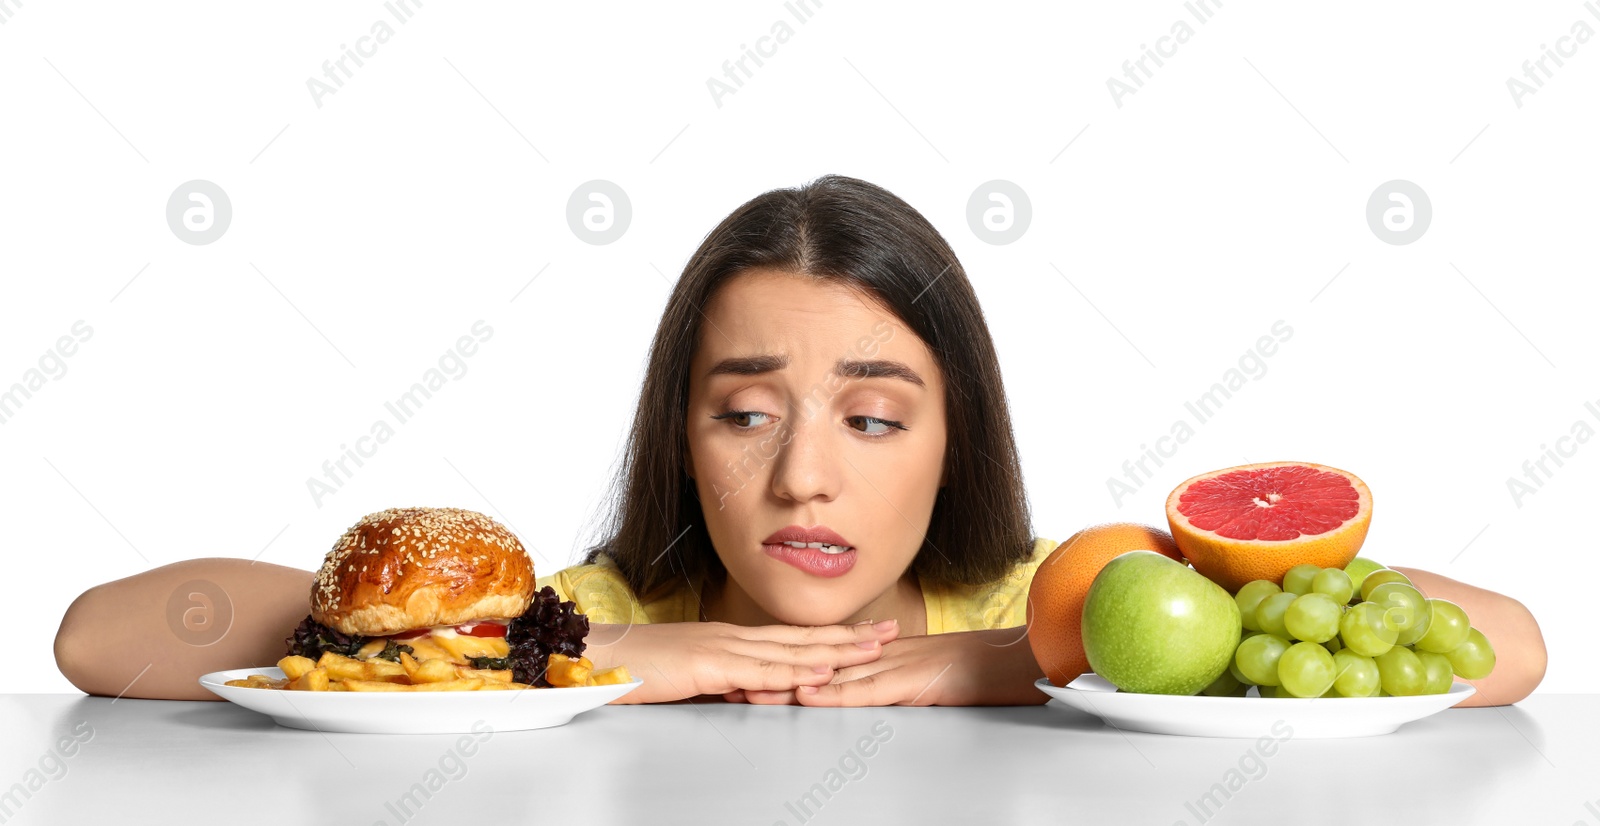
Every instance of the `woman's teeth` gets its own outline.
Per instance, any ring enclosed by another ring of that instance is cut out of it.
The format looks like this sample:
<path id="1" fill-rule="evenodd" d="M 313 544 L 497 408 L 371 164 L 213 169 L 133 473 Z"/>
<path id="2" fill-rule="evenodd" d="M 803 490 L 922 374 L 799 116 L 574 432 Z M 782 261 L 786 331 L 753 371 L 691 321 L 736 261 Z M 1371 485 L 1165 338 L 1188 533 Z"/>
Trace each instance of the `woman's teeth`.
<path id="1" fill-rule="evenodd" d="M 842 553 L 852 549 L 848 546 L 832 545 L 827 543 L 817 542 L 805 542 L 788 541 L 781 543 L 792 547 L 801 548 L 809 548 L 818 549 L 827 554 L 833 555 Z"/>

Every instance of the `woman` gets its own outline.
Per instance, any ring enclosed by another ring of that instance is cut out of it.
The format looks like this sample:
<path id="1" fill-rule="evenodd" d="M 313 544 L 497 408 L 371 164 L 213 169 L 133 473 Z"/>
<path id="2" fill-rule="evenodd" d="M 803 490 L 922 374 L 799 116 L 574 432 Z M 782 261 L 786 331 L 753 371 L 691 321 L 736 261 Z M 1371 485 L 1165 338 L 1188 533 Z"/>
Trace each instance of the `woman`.
<path id="1" fill-rule="evenodd" d="M 1033 534 L 997 358 L 975 294 L 950 246 L 920 214 L 888 191 L 859 180 L 830 175 L 798 189 L 769 191 L 738 208 L 706 238 L 677 283 L 657 330 L 605 541 L 582 564 L 540 579 L 590 616 L 589 656 L 599 668 L 623 663 L 646 681 L 621 702 L 663 702 L 711 695 L 732 701 L 818 705 L 1032 704 L 1048 700 L 1032 683 L 1042 675 L 1021 632 L 1030 577 L 1055 543 Z M 310 572 L 211 558 L 180 563 L 89 590 L 70 607 L 56 642 L 62 672 L 85 692 L 141 697 L 203 697 L 193 678 L 206 671 L 276 660 L 280 639 L 305 614 Z M 1544 650 L 1536 622 L 1517 601 L 1424 572 L 1406 572 L 1429 594 L 1461 603 L 1500 651 L 1500 664 L 1474 701 L 1508 703 L 1526 696 L 1544 674 Z M 160 610 L 172 588 L 189 579 L 208 579 L 236 598 L 234 629 L 215 645 L 189 650 L 170 641 Z M 166 664 L 160 677 L 137 677 L 140 667 L 157 659 Z"/>

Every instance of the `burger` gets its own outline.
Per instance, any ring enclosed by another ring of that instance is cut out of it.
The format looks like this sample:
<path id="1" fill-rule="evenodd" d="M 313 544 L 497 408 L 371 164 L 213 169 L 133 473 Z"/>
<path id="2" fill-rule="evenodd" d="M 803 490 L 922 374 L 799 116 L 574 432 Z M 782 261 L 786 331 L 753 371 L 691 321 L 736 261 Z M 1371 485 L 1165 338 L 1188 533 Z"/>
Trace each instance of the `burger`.
<path id="1" fill-rule="evenodd" d="M 313 581 L 309 614 L 286 641 L 289 654 L 318 660 L 326 651 L 362 660 L 376 658 L 398 662 L 403 651 L 418 660 L 439 659 L 479 669 L 511 669 L 517 682 L 549 688 L 546 673 L 549 656 L 555 652 L 576 659 L 582 655 L 589 620 L 548 586 L 536 589 L 534 563 L 516 536 L 486 514 L 456 508 L 401 508 L 368 514 L 345 532 L 327 554 Z"/>

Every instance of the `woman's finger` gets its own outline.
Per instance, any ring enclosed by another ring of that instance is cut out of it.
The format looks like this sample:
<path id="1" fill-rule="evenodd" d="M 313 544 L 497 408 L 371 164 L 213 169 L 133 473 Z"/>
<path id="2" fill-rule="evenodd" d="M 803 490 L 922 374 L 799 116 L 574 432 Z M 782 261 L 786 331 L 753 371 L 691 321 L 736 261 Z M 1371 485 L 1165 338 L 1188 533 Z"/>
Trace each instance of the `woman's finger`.
<path id="1" fill-rule="evenodd" d="M 707 676 L 723 684 L 717 693 L 727 693 L 738 689 L 751 690 L 786 691 L 805 685 L 812 686 L 826 684 L 835 673 L 830 667 L 787 663 L 748 657 L 730 652 L 725 655 L 707 663 L 705 668 L 717 670 L 716 676 Z"/>
<path id="2" fill-rule="evenodd" d="M 835 671 L 830 680 L 830 686 L 858 680 L 893 669 L 893 667 L 880 660 Z M 752 704 L 768 704 L 777 705 L 798 703 L 795 690 L 779 691 L 746 690 L 740 692 L 743 701 Z"/>
<path id="3" fill-rule="evenodd" d="M 745 701 L 751 704 L 774 705 L 796 705 L 795 692 L 796 691 L 744 691 Z"/>
<path id="4" fill-rule="evenodd" d="M 737 640 L 729 643 L 727 647 L 732 652 L 756 659 L 809 666 L 826 666 L 834 670 L 871 662 L 879 658 L 883 651 L 883 645 L 875 640 L 834 645 L 791 643 L 763 640 Z"/>
<path id="5" fill-rule="evenodd" d="M 870 662 L 835 670 L 830 683 L 835 684 L 856 680 L 886 671 L 893 670 L 895 666 L 881 659 L 880 659 Z"/>
<path id="6" fill-rule="evenodd" d="M 821 686 L 802 686 L 797 689 L 796 700 L 803 706 L 843 707 L 900 705 L 928 705 L 932 703 L 931 694 L 911 673 L 909 669 L 895 668 L 853 679 Z"/>
<path id="7" fill-rule="evenodd" d="M 868 641 L 887 642 L 898 637 L 899 629 L 897 620 L 890 619 L 873 624 L 813 626 L 770 625 L 764 626 L 729 626 L 730 632 L 744 640 L 761 640 L 808 645 L 836 645 Z"/>

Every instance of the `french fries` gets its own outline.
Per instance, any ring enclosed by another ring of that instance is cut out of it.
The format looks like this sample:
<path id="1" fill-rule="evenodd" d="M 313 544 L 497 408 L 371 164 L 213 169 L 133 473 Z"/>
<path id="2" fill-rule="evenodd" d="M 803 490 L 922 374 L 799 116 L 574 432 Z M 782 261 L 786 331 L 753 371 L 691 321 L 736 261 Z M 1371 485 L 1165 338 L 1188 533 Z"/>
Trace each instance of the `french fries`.
<path id="1" fill-rule="evenodd" d="M 393 691 L 461 691 L 478 690 L 485 683 L 483 679 L 456 679 L 432 682 L 424 682 L 407 685 L 384 681 L 348 680 L 344 681 L 348 691 L 362 692 Z M 435 659 L 426 662 L 440 662 Z"/>
<path id="2" fill-rule="evenodd" d="M 245 678 L 227 681 L 225 685 L 244 687 L 278 689 L 286 689 L 289 682 L 289 679 L 276 679 L 254 673 Z"/>
<path id="3" fill-rule="evenodd" d="M 316 691 L 329 691 L 329 676 L 327 670 L 322 668 L 315 668 L 290 681 L 288 686 L 289 690 Z"/>
<path id="4" fill-rule="evenodd" d="M 456 673 L 463 678 L 478 678 L 490 681 L 505 683 L 510 683 L 514 681 L 513 671 L 509 669 L 499 670 L 475 669 L 468 666 L 461 666 L 456 667 Z"/>
<path id="5" fill-rule="evenodd" d="M 412 685 L 443 683 L 454 681 L 459 678 L 455 664 L 448 660 L 438 659 L 424 660 L 420 663 L 407 653 L 400 653 L 400 664 Z"/>
<path id="6" fill-rule="evenodd" d="M 546 678 L 554 687 L 568 687 L 585 686 L 593 670 L 592 662 L 585 657 L 580 657 L 576 660 L 564 654 L 552 653 L 548 659 Z"/>
<path id="7" fill-rule="evenodd" d="M 286 678 L 290 680 L 298 679 L 318 665 L 307 657 L 299 656 L 288 656 L 279 661 L 278 666 L 284 673 Z"/>
<path id="8" fill-rule="evenodd" d="M 594 672 L 590 677 L 588 684 L 593 685 L 624 684 L 631 682 L 632 678 L 625 665 L 620 665 Z"/>
<path id="9" fill-rule="evenodd" d="M 284 674 L 282 680 L 256 674 L 225 682 L 230 686 L 284 690 L 368 692 L 424 691 L 428 692 L 530 689 L 538 686 L 517 682 L 511 669 L 476 669 L 450 659 L 428 658 L 419 660 L 402 650 L 399 662 L 376 659 L 359 659 L 326 652 L 317 660 L 291 655 L 280 659 L 277 664 Z M 587 657 L 572 658 L 561 654 L 550 654 L 545 678 L 554 687 L 578 687 L 629 683 L 632 679 L 625 665 L 597 670 Z"/>
<path id="10" fill-rule="evenodd" d="M 362 660 L 346 657 L 330 652 L 325 652 L 314 665 L 318 668 L 325 669 L 331 679 L 403 682 L 407 673 L 401 664 L 379 659 Z"/>
<path id="11" fill-rule="evenodd" d="M 624 665 L 595 671 L 592 662 L 586 657 L 573 658 L 559 653 L 554 653 L 549 656 L 546 678 L 554 687 L 576 687 L 628 683 L 633 679 Z"/>

